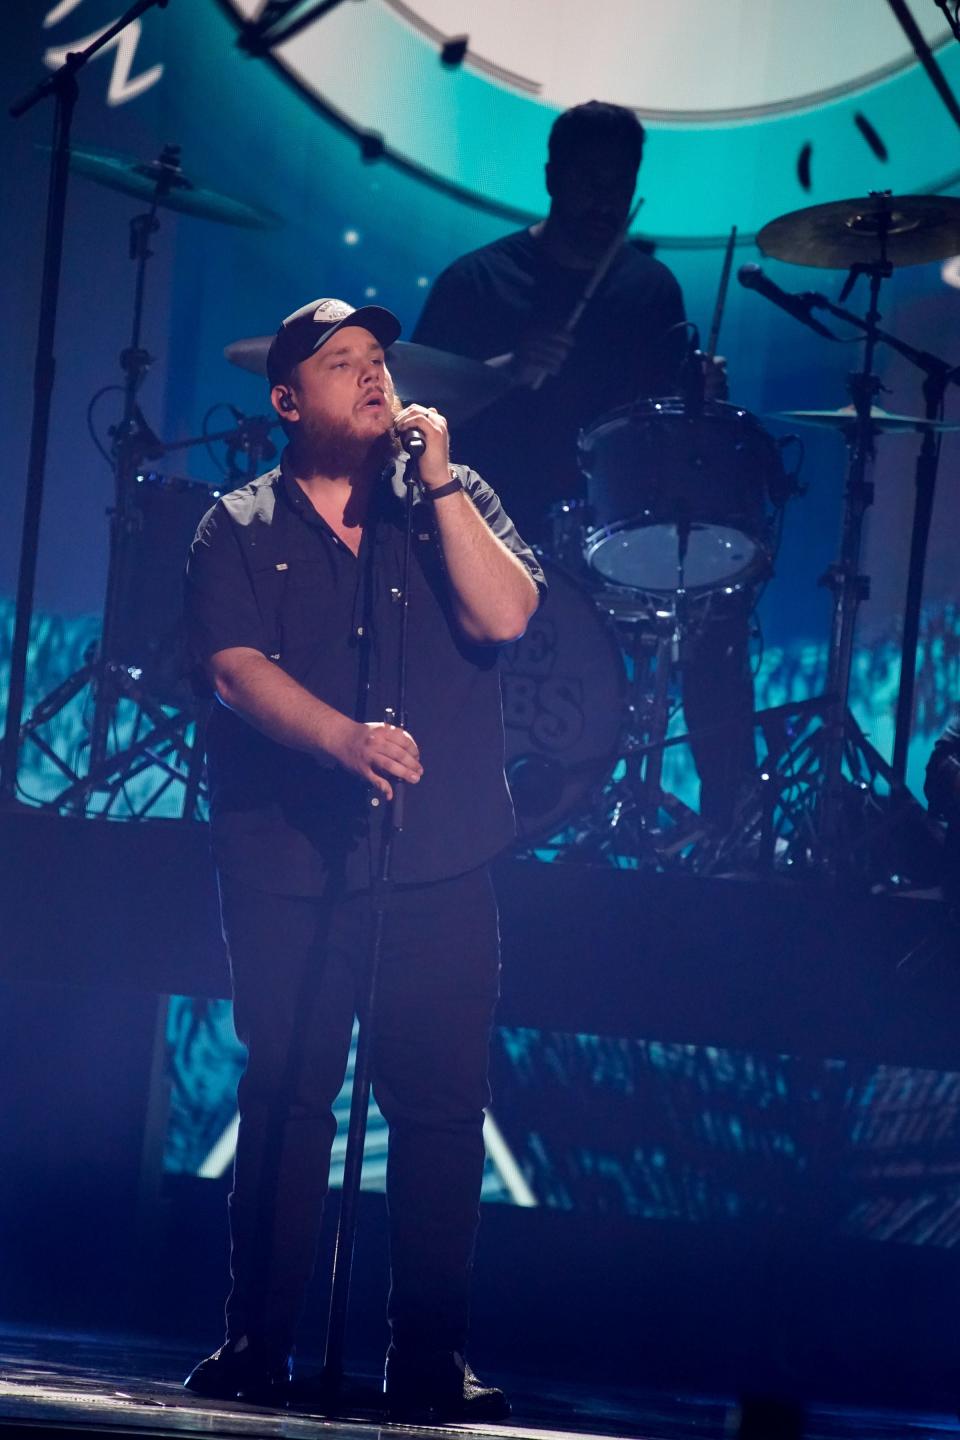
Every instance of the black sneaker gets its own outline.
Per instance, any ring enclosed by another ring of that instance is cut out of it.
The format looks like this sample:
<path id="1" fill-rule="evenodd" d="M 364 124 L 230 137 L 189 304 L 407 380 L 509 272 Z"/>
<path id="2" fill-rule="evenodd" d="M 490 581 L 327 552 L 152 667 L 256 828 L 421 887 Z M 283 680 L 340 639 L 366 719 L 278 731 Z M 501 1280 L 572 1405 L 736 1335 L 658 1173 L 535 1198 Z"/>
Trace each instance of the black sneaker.
<path id="1" fill-rule="evenodd" d="M 199 1362 L 184 1381 L 184 1388 L 195 1394 L 212 1399 L 237 1399 L 254 1404 L 282 1408 L 287 1404 L 293 1369 L 293 1356 L 267 1348 L 243 1335 L 235 1341 L 228 1342 L 212 1355 Z"/>
<path id="2" fill-rule="evenodd" d="M 387 1352 L 384 1386 L 388 1418 L 393 1421 L 423 1423 L 463 1422 L 494 1423 L 508 1420 L 512 1409 L 503 1391 L 480 1381 L 460 1353 L 455 1351 L 428 1352 L 407 1356 L 391 1345 Z"/>

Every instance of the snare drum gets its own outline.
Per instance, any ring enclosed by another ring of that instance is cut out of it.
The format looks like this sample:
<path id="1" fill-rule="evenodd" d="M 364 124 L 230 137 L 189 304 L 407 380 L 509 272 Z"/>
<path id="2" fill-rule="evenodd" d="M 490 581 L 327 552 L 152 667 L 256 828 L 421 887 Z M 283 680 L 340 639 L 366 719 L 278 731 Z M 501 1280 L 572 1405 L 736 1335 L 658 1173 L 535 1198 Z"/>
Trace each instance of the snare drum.
<path id="1" fill-rule="evenodd" d="M 589 565 L 605 582 L 654 594 L 684 589 L 692 594 L 745 586 L 768 576 L 772 561 L 770 497 L 779 493 L 785 482 L 777 443 L 747 411 L 722 402 L 708 402 L 699 413 L 688 413 L 681 398 L 642 399 L 607 414 L 579 436 L 579 462 L 585 474 L 593 526 L 585 538 L 584 554 Z"/>

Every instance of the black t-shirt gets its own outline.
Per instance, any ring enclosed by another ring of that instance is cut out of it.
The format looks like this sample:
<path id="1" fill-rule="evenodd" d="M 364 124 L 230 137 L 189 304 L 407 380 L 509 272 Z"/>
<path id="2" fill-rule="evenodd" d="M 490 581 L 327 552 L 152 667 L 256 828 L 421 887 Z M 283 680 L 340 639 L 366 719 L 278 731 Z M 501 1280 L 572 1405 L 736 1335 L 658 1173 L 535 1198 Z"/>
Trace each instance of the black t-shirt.
<path id="1" fill-rule="evenodd" d="M 576 461 L 578 431 L 608 411 L 644 395 L 676 394 L 685 334 L 675 326 L 684 319 L 682 294 L 674 276 L 661 262 L 628 244 L 621 249 L 576 327 L 573 350 L 559 376 L 548 378 L 538 391 L 518 387 L 453 432 L 456 452 L 467 454 L 501 495 L 523 533 L 530 539 L 542 536 L 544 514 L 552 502 L 583 496 L 583 480 Z M 459 258 L 437 278 L 414 333 L 414 341 L 483 360 L 513 351 L 526 328 L 559 328 L 565 323 L 590 278 L 590 272 L 565 268 L 549 257 L 540 241 L 524 229 Z"/>
<path id="2" fill-rule="evenodd" d="M 238 646 L 258 649 L 324 702 L 359 721 L 384 720 L 386 706 L 396 705 L 404 534 L 402 462 L 383 476 L 356 556 L 330 529 L 283 466 L 222 498 L 202 521 L 188 558 L 185 607 L 191 659 L 198 669 L 218 650 Z M 452 876 L 484 863 L 511 841 L 516 830 L 506 781 L 497 648 L 467 642 L 454 619 L 431 502 L 416 499 L 408 621 L 407 726 L 419 745 L 425 775 L 405 793 L 405 825 L 394 844 L 392 878 L 399 883 L 425 882 Z M 384 805 L 373 806 L 371 787 L 335 764 L 290 749 L 266 737 L 225 706 L 215 701 L 206 733 L 214 854 L 219 870 L 270 893 L 321 894 L 333 875 L 349 889 L 365 888 L 378 861 Z M 543 573 L 489 486 L 470 470 L 456 469 L 482 517 L 542 586 Z"/>

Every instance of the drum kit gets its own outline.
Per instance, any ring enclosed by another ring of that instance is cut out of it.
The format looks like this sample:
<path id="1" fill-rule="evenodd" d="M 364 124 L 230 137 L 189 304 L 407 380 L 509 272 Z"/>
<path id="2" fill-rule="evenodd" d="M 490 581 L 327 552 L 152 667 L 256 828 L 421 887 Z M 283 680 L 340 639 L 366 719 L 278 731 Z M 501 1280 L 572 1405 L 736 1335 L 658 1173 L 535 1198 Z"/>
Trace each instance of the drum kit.
<path id="1" fill-rule="evenodd" d="M 960 379 L 960 370 L 879 328 L 880 285 L 899 267 L 944 258 L 960 250 L 960 200 L 876 195 L 809 208 L 773 220 L 756 238 L 761 252 L 782 261 L 849 272 L 837 305 L 817 293 L 792 296 L 744 271 L 740 279 L 825 337 L 836 339 L 811 312 L 821 308 L 863 332 L 862 368 L 849 377 L 850 405 L 831 411 L 791 410 L 776 418 L 838 430 L 849 449 L 839 553 L 823 580 L 833 598 L 825 691 L 809 701 L 760 712 L 752 718 L 763 739 L 762 757 L 742 789 L 730 825 L 717 834 L 661 788 L 663 751 L 692 737 L 669 734 L 671 678 L 684 640 L 709 622 L 711 607 L 738 593 L 748 602 L 771 576 L 787 499 L 803 490 L 783 461 L 788 439 L 776 442 L 755 417 L 735 406 L 705 401 L 695 390 L 676 397 L 642 397 L 598 419 L 579 436 L 579 461 L 586 480 L 587 504 L 559 507 L 550 557 L 568 572 L 559 589 L 560 611 L 572 609 L 571 577 L 585 584 L 594 608 L 611 621 L 618 644 L 600 644 L 581 614 L 575 617 L 592 670 L 567 660 L 558 614 L 535 619 L 505 690 L 508 736 L 521 741 L 515 797 L 530 841 L 542 843 L 568 823 L 565 839 L 571 850 L 630 864 L 682 865 L 702 874 L 786 870 L 880 884 L 923 882 L 935 873 L 939 836 L 905 785 L 924 565 L 941 435 L 959 426 L 943 420 L 944 389 Z M 877 437 L 906 429 L 921 434 L 894 757 L 889 764 L 864 737 L 849 710 L 856 612 L 870 585 L 861 568 L 864 517 L 874 495 L 867 476 Z M 881 387 L 872 365 L 877 345 L 890 345 L 924 373 L 923 416 L 889 414 L 875 403 Z M 842 307 L 859 278 L 869 282 L 869 307 L 863 318 Z M 547 708 L 553 718 L 545 737 L 533 728 Z M 549 677 L 552 704 L 534 702 Z M 623 722 L 615 735 L 610 712 L 617 705 Z"/>
<path id="2" fill-rule="evenodd" d="M 596 420 L 580 435 L 579 456 L 588 501 L 558 506 L 548 553 L 553 594 L 504 668 L 509 772 L 525 839 L 534 844 L 563 842 L 569 852 L 631 864 L 682 865 L 701 874 L 785 870 L 884 885 L 929 882 L 936 872 L 939 835 L 905 785 L 924 566 L 941 436 L 959 426 L 943 420 L 943 395 L 960 370 L 879 328 L 879 289 L 895 268 L 944 258 L 960 251 L 960 200 L 876 195 L 802 210 L 772 221 L 756 238 L 762 253 L 786 262 L 848 271 L 838 305 L 815 293 L 792 297 L 752 272 L 739 278 L 826 338 L 836 338 L 811 312 L 822 309 L 863 333 L 862 367 L 849 377 L 850 405 L 831 411 L 790 410 L 777 418 L 839 431 L 849 450 L 839 554 L 823 579 L 833 603 L 825 690 L 813 699 L 760 712 L 751 718 L 762 739 L 761 759 L 742 789 L 730 824 L 717 834 L 661 785 L 664 750 L 692 737 L 668 732 L 673 674 L 685 640 L 710 623 L 711 611 L 738 594 L 749 606 L 772 571 L 787 500 L 803 489 L 783 461 L 792 436 L 776 442 L 755 417 L 736 406 L 704 400 L 695 387 L 676 397 L 642 397 Z M 921 435 L 893 761 L 889 764 L 860 732 L 849 707 L 856 616 L 870 582 L 860 571 L 864 517 L 873 497 L 867 474 L 878 436 L 909 429 Z M 924 415 L 890 415 L 875 403 L 881 387 L 872 365 L 877 345 L 892 347 L 923 372 Z M 842 307 L 861 276 L 869 282 L 869 307 L 864 318 Z M 714 349 L 729 267 L 729 248 L 707 353 Z M 714 728 L 736 744 L 730 723 L 719 718 Z"/>
<path id="3" fill-rule="evenodd" d="M 671 733 L 679 658 L 685 641 L 737 596 L 747 612 L 772 572 L 787 500 L 802 492 L 796 467 L 784 463 L 795 435 L 776 440 L 755 416 L 686 382 L 680 396 L 641 397 L 598 418 L 581 433 L 577 451 L 587 499 L 557 504 L 542 555 L 550 582 L 549 599 L 502 663 L 508 771 L 524 846 L 633 865 L 679 865 L 706 873 L 787 866 L 836 874 L 871 852 L 870 827 L 888 834 L 917 811 L 904 785 L 903 741 L 890 766 L 867 742 L 851 719 L 848 703 L 856 612 L 869 584 L 860 571 L 863 519 L 873 496 L 866 475 L 878 435 L 911 429 L 922 436 L 905 635 L 903 737 L 908 734 L 925 547 L 941 433 L 944 389 L 957 378 L 951 366 L 879 329 L 878 292 L 895 268 L 960 254 L 960 201 L 935 196 L 893 197 L 885 193 L 801 210 L 772 221 L 756 236 L 761 253 L 796 264 L 849 271 L 839 305 L 819 295 L 787 296 L 768 283 L 749 282 L 819 333 L 830 334 L 811 312 L 822 309 L 863 331 L 863 364 L 849 382 L 851 403 L 836 410 L 791 410 L 776 418 L 837 431 L 849 452 L 839 556 L 825 578 L 833 597 L 827 685 L 823 696 L 752 717 L 764 740 L 764 756 L 741 796 L 731 827 L 720 835 L 662 785 L 665 752 L 689 737 Z M 174 146 L 150 164 L 96 151 L 74 151 L 72 163 L 79 173 L 148 202 L 131 224 L 131 257 L 136 263 L 132 335 L 121 357 L 123 414 L 110 431 L 116 488 L 102 635 L 84 667 L 36 705 L 21 731 L 63 775 L 64 788 L 47 803 L 58 810 L 113 806 L 132 777 L 159 763 L 166 787 L 181 782 L 183 817 L 193 818 L 203 790 L 201 724 L 180 676 L 173 580 L 195 527 L 214 496 L 259 472 L 275 453 L 272 417 L 239 415 L 229 429 L 164 444 L 139 410 L 139 391 L 152 359 L 140 341 L 146 269 L 161 207 L 233 225 L 275 226 L 276 215 L 188 180 Z M 503 370 L 429 347 L 398 342 L 388 357 L 398 395 L 437 405 L 456 425 L 494 403 L 510 383 Z M 876 345 L 891 345 L 924 371 L 926 410 L 923 416 L 890 414 L 877 405 Z M 41 729 L 88 685 L 94 702 L 89 752 L 82 770 L 57 757 Z M 227 445 L 226 476 L 219 489 L 154 469 L 171 452 L 215 441 Z M 225 358 L 245 371 L 264 375 L 270 336 L 227 344 Z M 716 350 L 736 232 L 727 248 L 707 354 Z M 862 318 L 842 306 L 860 276 L 869 280 L 869 308 Z M 110 744 L 124 700 L 139 711 L 125 743 Z"/>
<path id="4" fill-rule="evenodd" d="M 848 456 L 839 556 L 823 578 L 834 599 L 825 692 L 814 700 L 756 714 L 765 751 L 724 835 L 703 833 L 684 816 L 671 834 L 663 829 L 665 795 L 659 785 L 659 758 L 665 746 L 690 737 L 666 737 L 665 675 L 685 633 L 703 622 L 711 598 L 751 589 L 769 578 L 786 500 L 803 490 L 782 465 L 782 450 L 753 417 L 735 407 L 704 403 L 696 394 L 667 399 L 642 398 L 594 423 L 580 438 L 580 459 L 587 481 L 589 526 L 581 534 L 582 556 L 602 606 L 613 589 L 621 598 L 610 614 L 623 617 L 625 595 L 641 598 L 635 617 L 650 631 L 665 620 L 668 639 L 659 643 L 645 710 L 634 702 L 631 716 L 645 715 L 644 725 L 628 727 L 616 748 L 627 764 L 619 785 L 606 783 L 599 809 L 577 839 L 623 855 L 622 837 L 606 839 L 628 805 L 635 817 L 628 854 L 659 864 L 676 858 L 703 874 L 789 867 L 832 877 L 855 875 L 872 884 L 913 883 L 934 873 L 939 836 L 907 789 L 905 779 L 925 559 L 941 434 L 960 427 L 942 419 L 945 387 L 960 380 L 960 369 L 880 329 L 879 288 L 897 267 L 943 259 L 960 247 L 960 201 L 943 197 L 895 197 L 885 192 L 794 212 L 771 222 L 756 237 L 762 253 L 790 263 L 848 270 L 838 305 L 815 293 L 789 296 L 748 266 L 739 277 L 819 334 L 836 339 L 811 313 L 822 309 L 863 332 L 862 368 L 849 377 L 850 405 L 835 411 L 790 411 L 777 418 L 838 430 L 846 440 Z M 890 765 L 865 738 L 850 713 L 849 698 L 857 611 L 870 583 L 860 571 L 864 516 L 874 496 L 867 475 L 878 435 L 906 429 L 921 434 L 894 755 Z M 890 414 L 874 403 L 881 387 L 872 363 L 878 344 L 892 347 L 923 372 L 925 413 L 916 417 Z M 863 318 L 842 307 L 859 278 L 869 282 L 869 307 Z M 644 755 L 644 774 L 631 780 L 631 753 Z"/>

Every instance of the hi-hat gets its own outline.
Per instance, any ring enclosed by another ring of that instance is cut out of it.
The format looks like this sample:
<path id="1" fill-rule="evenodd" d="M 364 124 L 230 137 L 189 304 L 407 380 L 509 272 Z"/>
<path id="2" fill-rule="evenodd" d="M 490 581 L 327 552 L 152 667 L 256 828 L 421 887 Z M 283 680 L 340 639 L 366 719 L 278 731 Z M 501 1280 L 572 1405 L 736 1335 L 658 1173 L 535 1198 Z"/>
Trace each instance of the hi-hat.
<path id="1" fill-rule="evenodd" d="M 509 378 L 500 369 L 494 369 L 479 361 L 434 348 L 409 342 L 398 341 L 390 348 L 387 361 L 398 395 L 405 400 L 434 405 L 449 418 L 462 422 L 472 417 L 501 396 L 511 384 Z M 237 340 L 224 348 L 224 356 L 232 364 L 251 373 L 266 377 L 266 358 L 273 336 L 261 336 Z"/>
<path id="2" fill-rule="evenodd" d="M 887 258 L 896 268 L 943 259 L 960 253 L 960 199 L 936 195 L 898 196 L 875 194 L 868 197 L 826 203 L 794 211 L 770 221 L 757 233 L 757 245 L 765 256 L 793 263 L 822 268 L 846 269 L 858 263 L 871 263 Z"/>
<path id="3" fill-rule="evenodd" d="M 70 169 L 107 187 L 166 208 L 219 222 L 248 228 L 273 229 L 284 224 L 282 218 L 264 207 L 254 206 L 236 197 L 193 183 L 179 165 L 179 147 L 168 146 L 157 160 L 146 162 L 120 153 L 73 146 L 70 155 Z"/>
<path id="4" fill-rule="evenodd" d="M 895 414 L 875 405 L 870 410 L 871 427 L 874 431 L 897 432 L 934 430 L 939 431 L 960 431 L 960 422 L 950 422 L 930 420 L 922 417 Z M 857 416 L 853 404 L 836 410 L 794 410 L 776 413 L 774 418 L 791 421 L 796 423 L 835 429 L 851 429 L 856 426 Z"/>

